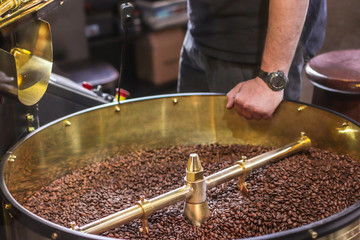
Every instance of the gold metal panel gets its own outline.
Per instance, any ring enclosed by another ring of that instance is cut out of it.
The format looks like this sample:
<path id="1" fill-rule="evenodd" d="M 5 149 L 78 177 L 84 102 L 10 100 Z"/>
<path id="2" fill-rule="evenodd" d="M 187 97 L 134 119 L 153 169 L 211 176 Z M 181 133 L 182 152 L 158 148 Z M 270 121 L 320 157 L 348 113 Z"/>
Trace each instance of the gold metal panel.
<path id="1" fill-rule="evenodd" d="M 124 153 L 135 150 L 182 145 L 214 143 L 227 144 L 257 144 L 278 147 L 286 144 L 299 136 L 299 132 L 305 132 L 311 139 L 313 146 L 324 149 L 331 149 L 339 153 L 346 153 L 358 159 L 360 155 L 359 140 L 359 126 L 335 114 L 313 107 L 290 102 L 283 102 L 272 119 L 267 121 L 248 121 L 238 116 L 236 112 L 225 108 L 226 100 L 225 96 L 197 95 L 191 96 L 187 95 L 181 96 L 175 95 L 168 97 L 128 100 L 120 104 L 112 103 L 75 114 L 59 120 L 32 133 L 4 156 L 5 166 L 4 175 L 7 188 L 15 199 L 21 204 L 24 198 L 33 190 L 37 190 L 51 181 L 62 176 L 73 169 L 77 169 L 92 162 L 101 161 L 106 157 L 117 152 Z M 352 239 L 359 236 L 359 221 L 357 220 L 345 227 L 321 239 Z M 313 232 L 313 237 L 318 234 Z"/>
<path id="2" fill-rule="evenodd" d="M 46 91 L 49 81 L 52 68 L 52 42 L 51 38 L 50 27 L 48 23 L 43 21 L 37 21 L 35 22 L 31 22 L 23 27 L 15 33 L 16 45 L 11 51 L 15 58 L 17 70 L 18 92 L 18 98 L 24 105 L 32 105 L 38 102 Z"/>
<path id="3" fill-rule="evenodd" d="M 312 140 L 313 146 L 325 149 L 331 149 L 340 153 L 347 153 L 357 158 L 360 156 L 359 139 L 359 126 L 349 122 L 344 125 L 345 119 L 329 112 L 308 106 L 301 111 L 297 111 L 301 104 L 289 102 L 283 102 L 272 119 L 267 121 L 249 121 L 238 116 L 236 112 L 225 108 L 226 100 L 225 96 L 195 95 L 193 96 L 176 96 L 177 104 L 173 103 L 174 96 L 141 100 L 127 100 L 120 104 L 120 111 L 116 111 L 116 103 L 75 114 L 34 132 L 12 151 L 16 158 L 15 162 L 7 162 L 5 172 L 7 188 L 19 202 L 31 190 L 35 190 L 70 171 L 81 167 L 92 162 L 101 161 L 106 157 L 117 152 L 125 153 L 131 151 L 141 149 L 149 149 L 179 145 L 206 144 L 210 143 L 229 144 L 252 144 L 278 147 L 287 144 L 297 138 L 302 131 Z"/>
<path id="4" fill-rule="evenodd" d="M 8 82 L 1 84 L 0 89 L 1 91 L 9 93 L 18 97 L 19 101 L 28 106 L 32 105 L 38 102 L 44 94 L 47 88 L 49 81 L 52 68 L 52 43 L 49 23 L 40 20 L 34 22 L 32 21 L 17 29 L 9 40 L 11 48 L 10 52 L 0 49 L 0 71 L 15 81 Z"/>
<path id="5" fill-rule="evenodd" d="M 5 27 L 12 23 L 24 18 L 25 17 L 41 9 L 47 5 L 53 2 L 55 0 L 2 0 L 4 1 L 0 1 L 0 29 Z"/>

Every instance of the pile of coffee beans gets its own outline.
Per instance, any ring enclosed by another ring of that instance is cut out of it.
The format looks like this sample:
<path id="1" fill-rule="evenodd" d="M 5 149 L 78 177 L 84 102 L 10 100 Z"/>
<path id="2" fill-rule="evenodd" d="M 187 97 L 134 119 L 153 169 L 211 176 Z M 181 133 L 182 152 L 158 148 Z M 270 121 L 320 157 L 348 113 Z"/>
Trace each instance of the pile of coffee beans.
<path id="1" fill-rule="evenodd" d="M 341 155 L 328 151 L 312 148 L 308 151 L 302 152 L 256 170 L 246 179 L 249 191 L 248 197 L 242 196 L 237 187 L 237 179 L 228 182 L 211 189 L 207 193 L 211 216 L 201 227 L 195 227 L 182 215 L 183 201 L 158 211 L 149 217 L 150 234 L 142 235 L 139 231 L 141 224 L 139 220 L 102 233 L 101 235 L 115 238 L 136 239 L 225 239 L 244 238 L 278 232 L 308 224 L 330 216 L 343 210 L 360 199 L 360 163 L 346 155 Z M 260 146 L 240 145 L 224 145 L 212 144 L 210 145 L 184 146 L 133 152 L 126 155 L 118 155 L 104 159 L 102 163 L 95 163 L 71 173 L 55 181 L 27 199 L 24 206 L 34 213 L 52 222 L 68 227 L 72 221 L 81 226 L 134 205 L 142 195 L 149 199 L 179 187 L 183 185 L 187 161 L 190 153 L 198 153 L 207 176 L 233 165 L 244 155 L 251 158 L 272 149 Z"/>

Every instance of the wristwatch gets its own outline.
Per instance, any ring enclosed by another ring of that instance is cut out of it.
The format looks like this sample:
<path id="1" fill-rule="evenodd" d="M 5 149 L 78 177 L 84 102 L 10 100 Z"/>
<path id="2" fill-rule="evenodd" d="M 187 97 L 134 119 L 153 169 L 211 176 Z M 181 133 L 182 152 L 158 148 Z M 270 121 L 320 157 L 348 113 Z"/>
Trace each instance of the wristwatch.
<path id="1" fill-rule="evenodd" d="M 279 91 L 284 89 L 288 81 L 288 78 L 285 73 L 279 70 L 276 72 L 269 73 L 264 71 L 260 69 L 259 74 L 258 72 L 258 77 L 262 79 L 273 91 Z"/>

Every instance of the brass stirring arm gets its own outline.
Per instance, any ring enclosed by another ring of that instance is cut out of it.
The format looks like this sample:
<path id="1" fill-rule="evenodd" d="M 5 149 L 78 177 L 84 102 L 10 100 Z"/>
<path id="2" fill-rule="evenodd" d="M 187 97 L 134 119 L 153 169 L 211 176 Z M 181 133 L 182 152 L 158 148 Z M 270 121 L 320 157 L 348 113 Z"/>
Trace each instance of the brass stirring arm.
<path id="1" fill-rule="evenodd" d="M 148 230 L 147 217 L 158 210 L 186 199 L 184 214 L 191 220 L 193 224 L 199 226 L 208 218 L 209 214 L 206 197 L 206 191 L 216 186 L 236 178 L 245 179 L 252 171 L 261 167 L 271 162 L 284 158 L 300 151 L 308 149 L 311 145 L 311 140 L 303 132 L 301 138 L 295 142 L 260 155 L 245 161 L 242 159 L 232 166 L 209 176 L 204 178 L 201 164 L 198 158 L 197 154 L 191 154 L 188 165 L 185 180 L 185 185 L 174 190 L 148 200 L 143 199 L 134 206 L 80 227 L 73 227 L 73 229 L 87 233 L 97 234 L 101 233 L 120 225 L 128 223 L 136 219 L 146 220 L 143 225 L 143 231 L 146 232 Z"/>

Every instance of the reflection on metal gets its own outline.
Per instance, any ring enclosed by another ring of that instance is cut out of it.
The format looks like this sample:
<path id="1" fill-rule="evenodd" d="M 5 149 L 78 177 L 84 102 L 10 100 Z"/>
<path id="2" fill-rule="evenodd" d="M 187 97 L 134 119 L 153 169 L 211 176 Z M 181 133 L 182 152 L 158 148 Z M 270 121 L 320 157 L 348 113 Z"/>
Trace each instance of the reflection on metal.
<path id="1" fill-rule="evenodd" d="M 32 125 L 34 121 L 34 117 L 33 115 L 28 113 L 25 117 L 27 125 L 27 129 L 28 133 L 30 133 L 34 131 L 35 129 L 34 125 L 33 127 Z"/>
<path id="2" fill-rule="evenodd" d="M 241 177 L 239 178 L 238 185 L 239 190 L 245 198 L 248 194 L 247 183 L 245 181 L 246 171 L 245 162 L 247 159 L 247 157 L 246 156 L 242 156 L 242 159 L 236 163 L 239 164 L 243 169 L 243 173 Z"/>
<path id="3" fill-rule="evenodd" d="M 359 130 L 355 128 L 355 126 L 352 127 L 349 122 L 344 122 L 340 128 L 336 128 L 339 134 L 343 135 L 347 135 L 350 138 L 354 140 L 356 140 L 356 138 L 358 134 Z"/>
<path id="4" fill-rule="evenodd" d="M 148 200 L 146 200 L 144 196 L 141 196 L 140 199 L 140 201 L 136 203 L 136 204 L 140 206 L 143 212 L 143 215 L 141 221 L 141 225 L 140 232 L 144 234 L 144 235 L 149 233 L 148 217 L 152 214 L 153 210 L 151 205 Z"/>
<path id="5" fill-rule="evenodd" d="M 4 208 L 7 210 L 10 210 L 12 207 L 12 205 L 10 204 L 5 204 Z"/>
<path id="6" fill-rule="evenodd" d="M 69 172 L 102 161 L 107 156 L 118 154 L 126 154 L 133 151 L 178 146 L 216 143 L 221 144 L 247 144 L 277 147 L 285 145 L 297 137 L 299 132 L 304 131 L 311 139 L 313 147 L 348 155 L 360 161 L 360 125 L 350 122 L 349 127 L 354 130 L 355 138 L 350 138 L 348 134 L 341 134 L 337 130 L 346 119 L 339 115 L 310 105 L 301 114 L 297 114 L 296 109 L 304 104 L 286 101 L 282 102 L 271 120 L 267 121 L 250 121 L 238 116 L 235 110 L 226 110 L 226 96 L 197 94 L 189 95 L 174 94 L 166 96 L 154 96 L 143 99 L 127 99 L 121 105 L 121 110 L 124 114 L 120 117 L 113 112 L 117 103 L 113 103 L 87 110 L 66 118 L 71 121 L 73 129 L 64 129 L 64 119 L 60 119 L 44 128 L 40 129 L 29 135 L 4 155 L 0 167 L 4 175 L 0 181 L 3 186 L 2 195 L 7 203 L 11 203 L 18 214 L 12 219 L 6 218 L 16 223 L 23 223 L 21 217 L 30 214 L 23 206 L 25 200 L 33 193 Z M 321 240 L 350 239 L 353 233 L 356 237 L 360 236 L 360 223 L 358 207 L 360 203 L 359 200 L 355 205 L 329 217 L 302 227 L 289 230 L 293 233 L 301 235 L 311 229 L 321 232 Z M 20 225 L 28 232 L 16 231 L 11 227 L 10 239 L 18 240 L 27 239 L 39 239 L 39 234 L 45 239 L 49 239 L 52 232 L 63 233 L 65 228 L 55 224 L 51 224 L 39 216 L 31 215 L 32 223 L 28 225 Z M 93 238 L 97 237 L 83 234 L 77 231 L 71 231 L 72 239 Z M 17 155 L 16 162 L 7 161 L 10 154 Z M 190 193 L 191 189 L 182 189 L 177 196 Z M 174 106 L 172 102 L 172 98 L 177 98 L 181 104 Z M 288 232 L 277 233 L 287 237 Z M 143 213 L 139 208 L 139 220 Z M 27 235 L 31 231 L 36 231 L 36 234 Z M 324 222 L 330 223 L 331 228 Z"/>
<path id="7" fill-rule="evenodd" d="M 46 91 L 49 81 L 52 68 L 52 42 L 49 24 L 43 21 L 37 21 L 37 22 L 26 25 L 15 33 L 16 39 L 16 45 L 11 51 L 15 58 L 17 71 L 18 94 L 18 98 L 24 105 L 32 105 L 38 102 Z"/>
<path id="8" fill-rule="evenodd" d="M 116 105 L 118 106 L 115 106 L 115 110 L 116 112 L 120 112 L 121 109 L 120 106 Z"/>
<path id="9" fill-rule="evenodd" d="M 97 234 L 113 228 L 130 222 L 136 219 L 142 219 L 147 216 L 151 214 L 150 212 L 155 212 L 165 207 L 185 199 L 190 196 L 192 191 L 189 186 L 184 186 L 167 193 L 166 193 L 154 198 L 147 201 L 150 207 L 143 208 L 137 204 L 132 207 L 126 209 L 111 215 L 88 224 L 81 227 L 75 227 L 75 230 L 80 231 L 87 233 Z"/>
<path id="10" fill-rule="evenodd" d="M 178 103 L 178 99 L 176 98 L 175 98 L 171 101 L 173 101 L 173 104 L 177 104 Z"/>
<path id="11" fill-rule="evenodd" d="M 165 207 L 186 199 L 184 210 L 184 215 L 189 218 L 192 223 L 196 226 L 200 226 L 210 215 L 208 204 L 206 200 L 206 191 L 216 186 L 238 177 L 249 175 L 252 171 L 261 167 L 271 162 L 284 158 L 300 151 L 308 149 L 311 145 L 311 141 L 303 132 L 301 137 L 298 141 L 260 155 L 246 161 L 241 160 L 233 166 L 204 178 L 202 165 L 197 154 L 191 154 L 188 163 L 186 171 L 185 184 L 184 186 L 149 200 L 144 201 L 144 198 L 134 206 L 88 224 L 81 227 L 75 227 L 75 230 L 87 233 L 98 234 L 124 224 L 129 223 L 136 219 L 143 219 L 143 224 L 142 228 L 143 233 L 147 232 L 147 219 L 152 213 Z"/>
<path id="12" fill-rule="evenodd" d="M 316 239 L 318 237 L 318 233 L 315 231 L 311 229 L 310 228 L 309 232 L 311 236 L 312 239 Z"/>
<path id="13" fill-rule="evenodd" d="M 14 162 L 16 158 L 17 157 L 13 154 L 9 154 L 11 155 L 8 157 L 8 162 Z"/>
<path id="14" fill-rule="evenodd" d="M 0 2 L 0 28 L 6 27 L 8 25 L 26 16 L 39 10 L 49 4 L 53 2 L 55 0 L 4 0 Z"/>
<path id="15" fill-rule="evenodd" d="M 299 140 L 293 143 L 284 146 L 275 150 L 273 150 L 255 157 L 244 162 L 241 162 L 233 166 L 211 175 L 206 178 L 207 185 L 207 189 L 211 189 L 211 188 L 231 180 L 235 178 L 243 176 L 244 174 L 249 175 L 252 171 L 261 167 L 271 162 L 281 159 L 290 155 L 308 148 L 311 146 L 311 141 L 308 137 L 303 135 Z"/>
<path id="16" fill-rule="evenodd" d="M 194 153 L 190 154 L 190 155 L 186 171 L 185 184 L 192 188 L 193 191 L 190 197 L 186 199 L 184 210 L 184 215 L 191 221 L 194 226 L 199 226 L 203 223 L 208 219 L 210 215 L 210 211 L 208 205 L 206 193 L 206 183 L 204 175 L 204 171 L 198 155 L 198 154 Z"/>
<path id="17" fill-rule="evenodd" d="M 34 116 L 32 114 L 28 113 L 28 115 L 27 113 L 25 117 L 27 122 L 29 123 L 33 123 L 34 119 Z"/>
<path id="18" fill-rule="evenodd" d="M 0 57 L 1 63 L 11 66 L 12 70 L 4 70 L 4 67 L 1 67 L 0 71 L 2 71 L 12 78 L 17 80 L 12 83 L 12 94 L 17 96 L 18 98 L 23 104 L 28 106 L 33 105 L 39 101 L 46 91 L 49 81 L 52 68 L 52 46 L 50 28 L 48 23 L 39 20 L 35 22 L 30 22 L 13 32 L 12 48 L 9 53 L 2 51 Z M 17 92 L 13 90 L 17 87 Z M 13 54 L 13 57 L 8 56 Z M 11 90 L 4 90 L 8 92 Z"/>
<path id="19" fill-rule="evenodd" d="M 56 240 L 58 236 L 58 234 L 56 233 L 52 233 L 51 235 L 51 239 Z"/>
<path id="20" fill-rule="evenodd" d="M 307 106 L 305 105 L 301 105 L 303 106 L 298 107 L 297 111 L 300 112 L 301 112 L 305 109 L 306 109 Z"/>
<path id="21" fill-rule="evenodd" d="M 65 126 L 71 126 L 71 122 L 69 120 L 65 120 L 64 123 Z"/>

